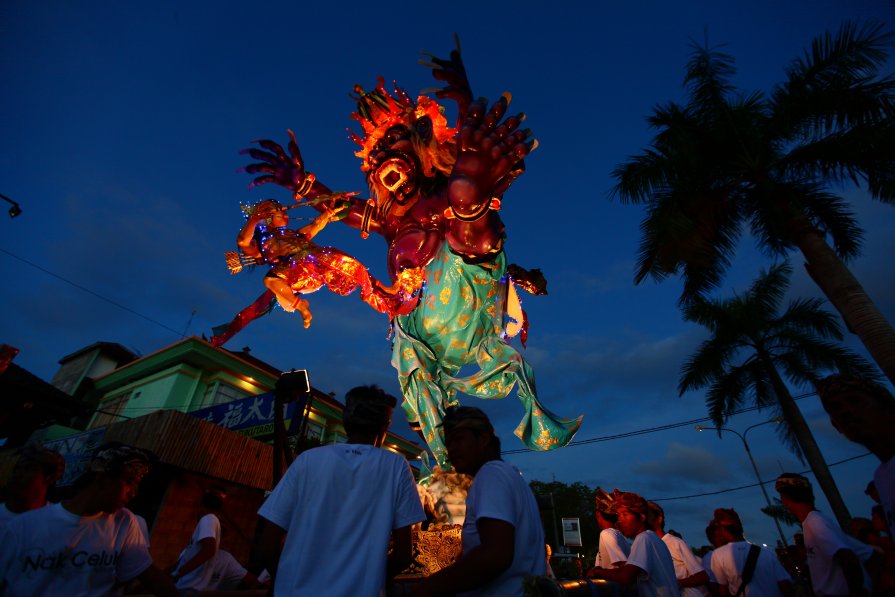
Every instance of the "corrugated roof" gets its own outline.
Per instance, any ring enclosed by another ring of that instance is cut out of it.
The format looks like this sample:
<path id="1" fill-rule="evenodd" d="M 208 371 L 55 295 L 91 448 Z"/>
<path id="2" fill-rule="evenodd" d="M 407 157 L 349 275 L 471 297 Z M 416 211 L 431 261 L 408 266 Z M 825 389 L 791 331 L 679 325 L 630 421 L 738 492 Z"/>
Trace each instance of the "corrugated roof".
<path id="1" fill-rule="evenodd" d="M 163 463 L 212 477 L 247 486 L 267 490 L 272 489 L 272 446 L 177 411 L 162 410 L 134 419 L 113 424 L 108 427 L 104 441 L 119 441 L 153 451 Z"/>

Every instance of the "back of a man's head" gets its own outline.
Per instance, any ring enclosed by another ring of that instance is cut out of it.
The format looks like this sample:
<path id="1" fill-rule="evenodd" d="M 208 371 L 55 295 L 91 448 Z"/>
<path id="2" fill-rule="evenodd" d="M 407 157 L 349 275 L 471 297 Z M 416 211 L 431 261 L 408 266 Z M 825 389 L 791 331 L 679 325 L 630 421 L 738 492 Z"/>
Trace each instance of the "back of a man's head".
<path id="1" fill-rule="evenodd" d="M 47 485 L 51 485 L 57 481 L 63 476 L 65 469 L 65 460 L 58 452 L 36 445 L 31 444 L 24 447 L 19 451 L 19 457 L 14 468 L 14 472 L 29 470 L 37 470 L 46 478 Z"/>
<path id="2" fill-rule="evenodd" d="M 356 387 L 348 391 L 345 398 L 345 407 L 343 411 L 343 425 L 348 435 L 377 435 L 387 430 L 391 420 L 392 411 L 397 405 L 396 398 L 375 385 Z"/>
<path id="3" fill-rule="evenodd" d="M 817 382 L 816 386 L 822 405 L 826 408 L 828 400 L 838 396 L 854 393 L 861 394 L 873 398 L 881 409 L 895 410 L 895 397 L 882 385 L 871 380 L 856 376 L 844 374 L 832 374 Z"/>
<path id="4" fill-rule="evenodd" d="M 82 489 L 88 485 L 99 475 L 104 475 L 108 477 L 119 477 L 125 474 L 132 474 L 142 478 L 157 460 L 156 456 L 150 451 L 119 442 L 108 442 L 95 450 L 81 477 L 76 480 L 74 487 L 75 491 Z"/>
<path id="5" fill-rule="evenodd" d="M 598 514 L 611 526 L 617 522 L 618 518 L 614 505 L 614 494 L 610 494 L 598 486 L 595 491 L 595 512 Z"/>
<path id="6" fill-rule="evenodd" d="M 817 392 L 834 428 L 846 438 L 867 448 L 884 462 L 895 455 L 895 436 L 891 433 L 895 424 L 895 399 L 886 388 L 872 380 L 844 374 L 834 374 L 816 383 Z"/>
<path id="7" fill-rule="evenodd" d="M 777 477 L 775 484 L 775 489 L 779 492 L 781 496 L 789 499 L 796 503 L 814 505 L 814 496 L 812 487 L 810 481 L 805 477 L 801 475 L 793 473 L 784 473 Z"/>
<path id="8" fill-rule="evenodd" d="M 489 448 L 491 457 L 500 459 L 501 449 L 500 439 L 495 432 L 492 424 L 484 411 L 476 407 L 462 406 L 452 406 L 447 408 L 443 420 L 443 426 L 445 437 L 458 429 L 468 429 L 477 435 L 490 434 Z"/>
<path id="9" fill-rule="evenodd" d="M 742 539 L 744 533 L 741 520 L 737 512 L 731 508 L 717 508 L 714 512 L 714 517 L 712 522 L 724 530 L 730 533 L 735 539 Z"/>
<path id="10" fill-rule="evenodd" d="M 647 504 L 648 508 L 647 515 L 647 525 L 652 531 L 664 530 L 665 523 L 664 516 L 664 509 L 653 501 L 648 501 Z"/>

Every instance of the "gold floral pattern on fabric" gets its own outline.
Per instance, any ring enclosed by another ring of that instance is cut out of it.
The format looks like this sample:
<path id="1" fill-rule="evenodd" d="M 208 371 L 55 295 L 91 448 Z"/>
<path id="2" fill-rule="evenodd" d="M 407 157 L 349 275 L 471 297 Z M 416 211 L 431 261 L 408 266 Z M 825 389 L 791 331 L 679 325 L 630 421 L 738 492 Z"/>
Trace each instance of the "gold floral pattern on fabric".
<path id="1" fill-rule="evenodd" d="M 491 262 L 468 264 L 443 244 L 429 266 L 420 308 L 410 314 L 395 317 L 392 365 L 397 369 L 404 399 L 403 407 L 409 421 L 426 429 L 426 440 L 438 463 L 446 467 L 447 459 L 441 427 L 444 410 L 457 402 L 457 392 L 476 397 L 490 399 L 506 397 L 515 387 L 526 412 L 515 433 L 528 448 L 535 450 L 553 449 L 566 445 L 572 438 L 580 425 L 580 419 L 567 419 L 556 416 L 541 405 L 537 399 L 533 371 L 517 351 L 502 336 L 507 290 L 505 254 L 498 253 Z M 478 370 L 467 376 L 459 376 L 460 369 L 468 365 L 476 365 Z"/>

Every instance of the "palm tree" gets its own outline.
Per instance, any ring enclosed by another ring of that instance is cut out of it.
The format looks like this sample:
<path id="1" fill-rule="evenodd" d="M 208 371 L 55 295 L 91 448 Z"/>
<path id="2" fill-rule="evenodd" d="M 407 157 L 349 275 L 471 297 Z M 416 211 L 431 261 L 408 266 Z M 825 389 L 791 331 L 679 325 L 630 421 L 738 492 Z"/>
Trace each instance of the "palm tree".
<path id="1" fill-rule="evenodd" d="M 772 518 L 776 521 L 781 522 L 789 526 L 801 525 L 798 519 L 790 513 L 778 498 L 774 498 L 772 505 L 761 508 L 761 512 Z"/>
<path id="2" fill-rule="evenodd" d="M 763 272 L 744 295 L 722 300 L 711 300 L 698 297 L 684 305 L 684 319 L 704 325 L 711 334 L 683 366 L 678 390 L 681 396 L 687 391 L 708 388 L 706 399 L 709 415 L 718 427 L 722 427 L 727 418 L 747 402 L 778 408 L 786 423 L 781 428 L 782 439 L 799 457 L 804 456 L 841 525 L 846 529 L 850 517 L 811 432 L 785 382 L 784 377 L 796 386 L 813 387 L 822 372 L 836 370 L 873 379 L 879 379 L 879 373 L 862 358 L 834 342 L 843 338 L 835 316 L 823 309 L 821 299 L 801 299 L 791 302 L 784 313 L 777 313 L 787 287 L 791 268 L 785 263 Z"/>
<path id="3" fill-rule="evenodd" d="M 728 82 L 735 71 L 732 57 L 708 48 L 695 47 L 684 82 L 689 96 L 685 106 L 673 103 L 657 106 L 648 121 L 658 131 L 649 148 L 612 171 L 617 183 L 612 193 L 626 203 L 646 204 L 635 282 L 640 284 L 648 275 L 658 280 L 681 273 L 684 280 L 683 302 L 717 287 L 732 259 L 742 228 L 748 225 L 760 248 L 778 258 L 797 248 L 805 258 L 808 272 L 842 317 L 850 331 L 857 334 L 887 377 L 895 384 L 895 332 L 843 262 L 860 254 L 862 232 L 844 200 L 827 189 L 846 183 L 865 184 L 872 198 L 888 203 L 895 203 L 895 77 L 880 75 L 894 37 L 879 25 L 856 26 L 847 22 L 835 36 L 828 33 L 814 40 L 810 52 L 790 65 L 786 79 L 767 96 L 760 92 L 744 94 Z"/>

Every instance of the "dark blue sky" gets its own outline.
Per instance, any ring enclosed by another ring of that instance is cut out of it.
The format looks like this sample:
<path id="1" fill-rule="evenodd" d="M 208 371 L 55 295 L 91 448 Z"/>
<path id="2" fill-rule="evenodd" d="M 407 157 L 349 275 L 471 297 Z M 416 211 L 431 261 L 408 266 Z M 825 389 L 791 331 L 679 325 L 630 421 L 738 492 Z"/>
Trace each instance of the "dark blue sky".
<path id="1" fill-rule="evenodd" d="M 284 138 L 286 127 L 295 130 L 310 170 L 335 190 L 366 190 L 352 143 L 346 139 L 353 104 L 347 95 L 356 82 L 371 87 L 379 74 L 413 93 L 435 85 L 427 69 L 415 64 L 421 49 L 446 57 L 458 32 L 474 93 L 492 98 L 511 90 L 514 110 L 524 110 L 540 144 L 503 204 L 509 260 L 543 270 L 549 281 L 549 296 L 523 299 L 533 325 L 525 356 L 535 368 L 541 399 L 564 416 L 586 415 L 578 441 L 700 418 L 706 414 L 702 395 L 676 396 L 679 365 L 704 337 L 700 328 L 682 322 L 676 305 L 680 282 L 632 284 L 641 211 L 609 200 L 610 170 L 652 138 L 644 119 L 656 103 L 682 98 L 683 69 L 693 40 L 721 44 L 738 60 L 737 86 L 768 90 L 815 36 L 847 19 L 894 21 L 891 2 L 790 1 L 786 2 L 556 2 L 399 4 L 267 2 L 255 9 L 218 2 L 5 2 L 0 7 L 0 192 L 20 201 L 25 213 L 15 220 L 0 219 L 1 340 L 22 349 L 16 363 L 49 380 L 60 357 L 97 340 L 119 342 L 145 355 L 189 334 L 207 333 L 260 294 L 262 271 L 229 276 L 223 259 L 243 221 L 238 204 L 287 195 L 274 187 L 248 191 L 240 150 L 259 137 Z M 740 442 L 730 434 L 699 433 L 686 426 L 625 439 L 574 446 L 556 452 L 508 455 L 530 479 L 572 481 L 636 491 L 657 499 L 722 490 L 755 482 Z M 282 310 L 251 325 L 227 345 L 234 350 L 249 345 L 255 355 L 281 368 L 307 368 L 314 386 L 341 394 L 354 385 L 374 382 L 398 394 L 387 338 L 387 320 L 358 301 L 322 291 L 309 297 L 316 317 L 309 331 Z M 895 288 L 891 276 L 893 208 L 872 203 L 861 190 L 842 188 L 867 230 L 864 255 L 852 267 L 891 322 L 895 320 Z M 714 506 L 736 507 L 754 541 L 773 541 L 773 525 L 757 511 L 762 499 L 757 487 L 714 496 L 665 502 L 669 524 L 697 546 Z M 354 230 L 330 226 L 319 239 L 359 257 L 377 277 L 385 277 L 385 245 L 379 237 L 362 241 Z M 764 477 L 803 468 L 765 426 L 748 435 Z M 861 492 L 875 464 L 871 456 L 832 468 L 854 516 L 868 514 L 870 502 Z M 799 402 L 830 463 L 864 452 L 837 436 L 812 396 Z M 493 416 L 507 450 L 522 447 L 511 434 L 523 411 L 513 397 L 481 405 Z M 723 291 L 744 290 L 764 262 L 746 238 Z M 147 317 L 148 322 L 15 258 L 20 257 Z M 817 295 L 794 255 L 793 296 Z M 771 415 L 757 412 L 732 418 L 728 426 L 740 430 Z"/>

